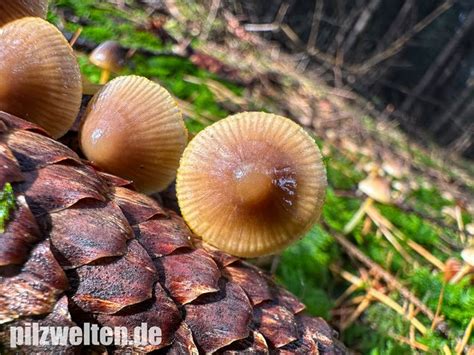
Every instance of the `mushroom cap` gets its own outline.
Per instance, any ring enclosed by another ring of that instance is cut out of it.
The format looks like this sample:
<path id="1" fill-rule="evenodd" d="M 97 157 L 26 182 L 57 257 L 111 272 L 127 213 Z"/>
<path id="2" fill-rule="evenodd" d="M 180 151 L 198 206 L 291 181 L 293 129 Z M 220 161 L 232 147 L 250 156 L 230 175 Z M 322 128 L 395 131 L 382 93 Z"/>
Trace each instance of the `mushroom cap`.
<path id="1" fill-rule="evenodd" d="M 391 197 L 390 182 L 386 179 L 382 177 L 369 175 L 367 178 L 359 182 L 359 189 L 371 198 L 376 201 L 385 204 L 391 204 Z"/>
<path id="2" fill-rule="evenodd" d="M 461 253 L 461 256 L 464 261 L 469 265 L 473 267 L 474 267 L 474 248 L 473 246 L 465 248 Z"/>
<path id="3" fill-rule="evenodd" d="M 407 170 L 405 166 L 402 161 L 396 158 L 394 158 L 386 157 L 383 162 L 382 167 L 383 170 L 389 175 L 397 179 L 401 179 L 407 174 Z"/>
<path id="4" fill-rule="evenodd" d="M 10 113 L 39 125 L 45 129 L 55 138 L 62 136 L 70 129 L 80 109 L 82 90 L 80 70 L 72 49 L 66 40 L 56 27 L 39 18 L 28 17 L 8 23 L 0 29 L 0 110 Z"/>
<path id="5" fill-rule="evenodd" d="M 119 72 L 123 67 L 125 63 L 125 52 L 123 48 L 115 41 L 108 40 L 102 43 L 93 50 L 89 57 L 90 62 L 100 68 L 106 70 L 113 72 Z"/>
<path id="6" fill-rule="evenodd" d="M 327 186 L 325 170 L 319 150 L 313 139 L 297 124 L 284 117 L 258 112 L 244 112 L 215 123 L 199 133 L 189 144 L 182 157 L 177 177 L 177 195 L 180 208 L 184 218 L 192 230 L 206 242 L 228 253 L 243 257 L 254 257 L 273 253 L 284 248 L 307 232 L 320 216 Z"/>
<path id="7" fill-rule="evenodd" d="M 105 171 L 133 181 L 138 189 L 145 193 L 151 193 L 163 190 L 170 184 L 175 177 L 181 155 L 187 143 L 187 131 L 181 114 L 176 103 L 168 92 L 158 84 L 140 76 L 122 76 L 111 81 L 102 88 L 91 100 L 86 110 L 80 131 L 80 142 L 82 150 L 86 157 L 97 166 Z"/>
<path id="8" fill-rule="evenodd" d="M 30 16 L 35 17 L 45 18 L 47 13 L 48 4 L 48 0 L 8 0 L 6 1 L 0 1 L 0 27 L 7 23 L 21 18 Z"/>
<path id="9" fill-rule="evenodd" d="M 474 236 L 474 223 L 470 223 L 465 225 L 465 229 L 468 234 Z"/>

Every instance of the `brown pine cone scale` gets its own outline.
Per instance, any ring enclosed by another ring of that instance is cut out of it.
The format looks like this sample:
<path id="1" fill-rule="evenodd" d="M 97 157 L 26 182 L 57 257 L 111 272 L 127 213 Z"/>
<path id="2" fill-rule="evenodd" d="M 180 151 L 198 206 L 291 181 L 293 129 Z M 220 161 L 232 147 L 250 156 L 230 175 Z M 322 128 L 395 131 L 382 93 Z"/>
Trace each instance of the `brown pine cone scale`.
<path id="1" fill-rule="evenodd" d="M 132 329 L 144 322 L 151 326 L 159 326 L 162 331 L 162 344 L 132 349 L 113 347 L 101 349 L 114 353 L 125 353 L 130 350 L 144 352 L 157 351 L 172 354 L 222 353 L 227 354 L 259 354 L 270 353 L 293 354 L 343 353 L 343 347 L 334 337 L 334 331 L 321 319 L 303 315 L 304 306 L 291 294 L 276 284 L 259 269 L 239 259 L 209 247 L 195 238 L 179 216 L 163 207 L 155 200 L 129 189 L 130 182 L 98 171 L 67 147 L 51 139 L 37 126 L 0 111 L 0 184 L 12 183 L 17 204 L 0 238 L 0 323 L 4 324 L 0 340 L 6 342 L 8 326 L 22 324 L 33 319 L 43 325 L 71 325 L 92 322 L 101 326 L 124 326 L 133 334 Z M 60 350 L 66 353 L 81 352 L 80 347 L 64 346 L 60 348 L 21 348 L 23 352 Z"/>

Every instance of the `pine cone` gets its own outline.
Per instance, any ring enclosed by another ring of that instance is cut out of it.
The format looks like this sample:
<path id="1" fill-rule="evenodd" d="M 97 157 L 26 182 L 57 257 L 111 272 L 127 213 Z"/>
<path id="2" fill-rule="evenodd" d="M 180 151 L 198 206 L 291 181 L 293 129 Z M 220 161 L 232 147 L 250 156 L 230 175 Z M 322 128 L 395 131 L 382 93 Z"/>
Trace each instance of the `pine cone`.
<path id="1" fill-rule="evenodd" d="M 3 337 L 5 351 L 8 346 L 8 326 L 22 324 L 33 319 L 43 325 L 70 325 L 90 322 L 105 326 L 124 326 L 130 329 L 144 322 L 162 329 L 162 343 L 158 346 L 149 346 L 132 350 L 146 352 L 157 350 L 171 354 L 226 353 L 274 353 L 323 354 L 344 353 L 344 348 L 334 337 L 334 332 L 324 320 L 303 315 L 304 305 L 287 291 L 277 285 L 259 269 L 241 260 L 204 245 L 192 235 L 180 217 L 159 205 L 155 200 L 129 189 L 128 182 L 119 178 L 98 172 L 67 147 L 47 137 L 44 131 L 32 124 L 5 113 L 0 113 L 1 148 L 0 161 L 0 184 L 11 183 L 16 197 L 16 207 L 0 239 L 0 323 L 5 323 Z M 24 347 L 22 352 L 40 351 L 47 353 L 58 349 Z M 76 353 L 82 349 L 66 346 L 59 349 L 64 353 Z M 115 347 L 106 351 L 121 353 L 132 349 Z"/>

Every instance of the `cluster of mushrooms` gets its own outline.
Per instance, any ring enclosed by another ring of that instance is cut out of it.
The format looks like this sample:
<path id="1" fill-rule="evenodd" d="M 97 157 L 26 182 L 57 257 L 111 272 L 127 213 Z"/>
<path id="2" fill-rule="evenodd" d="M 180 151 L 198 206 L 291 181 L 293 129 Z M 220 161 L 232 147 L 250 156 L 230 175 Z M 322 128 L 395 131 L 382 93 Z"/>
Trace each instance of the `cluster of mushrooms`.
<path id="1" fill-rule="evenodd" d="M 192 230 L 206 242 L 233 255 L 251 257 L 274 253 L 301 237 L 318 219 L 323 205 L 326 185 L 326 175 L 320 152 L 313 139 L 298 125 L 287 118 L 260 112 L 245 112 L 231 116 L 212 125 L 201 132 L 188 143 L 188 133 L 182 116 L 176 102 L 166 90 L 156 83 L 139 76 L 120 76 L 107 83 L 94 95 L 81 118 L 79 133 L 80 146 L 84 155 L 98 169 L 131 180 L 139 191 L 150 194 L 164 190 L 176 178 L 177 197 L 182 215 Z M 38 1 L 0 2 L 0 109 L 38 124 L 57 139 L 70 130 L 79 113 L 83 91 L 80 70 L 72 48 L 57 28 L 44 20 L 45 8 Z M 99 48 L 93 59 L 105 69 L 101 81 L 105 83 L 114 67 L 102 62 L 103 51 L 115 50 L 110 44 L 103 48 Z M 22 17 L 27 15 L 40 17 Z"/>

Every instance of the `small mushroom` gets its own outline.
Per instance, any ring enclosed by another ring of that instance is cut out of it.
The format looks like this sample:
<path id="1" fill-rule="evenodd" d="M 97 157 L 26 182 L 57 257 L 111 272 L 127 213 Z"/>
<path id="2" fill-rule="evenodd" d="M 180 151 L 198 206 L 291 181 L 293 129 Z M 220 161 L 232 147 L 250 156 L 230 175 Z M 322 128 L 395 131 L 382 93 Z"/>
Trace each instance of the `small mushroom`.
<path id="1" fill-rule="evenodd" d="M 466 224 L 465 229 L 467 233 L 471 236 L 474 236 L 474 223 L 468 223 L 470 224 Z"/>
<path id="2" fill-rule="evenodd" d="M 90 62 L 98 67 L 102 70 L 99 84 L 105 84 L 109 80 L 111 72 L 118 73 L 124 67 L 126 54 L 124 50 L 120 45 L 120 44 L 114 41 L 105 41 L 93 50 L 89 57 Z"/>
<path id="3" fill-rule="evenodd" d="M 80 142 L 82 150 L 86 157 L 97 166 L 107 172 L 133 181 L 138 189 L 145 193 L 151 193 L 163 190 L 170 184 L 175 177 L 181 155 L 187 142 L 187 131 L 181 114 L 176 103 L 168 92 L 159 85 L 145 78 L 137 76 L 122 76 L 111 81 L 102 88 L 91 100 L 86 110 L 80 131 Z"/>
<path id="4" fill-rule="evenodd" d="M 80 70 L 72 49 L 66 40 L 57 28 L 40 18 L 27 17 L 8 23 L 0 29 L 0 110 L 7 112 L 40 125 L 45 129 L 55 138 L 60 137 L 66 133 L 72 125 L 80 109 L 82 90 Z"/>
<path id="5" fill-rule="evenodd" d="M 460 281 L 463 277 L 473 272 L 474 270 L 474 246 L 469 246 L 462 250 L 461 255 L 462 260 L 463 258 L 464 264 L 455 275 L 451 278 L 450 282 L 451 284 L 455 284 Z"/>
<path id="6" fill-rule="evenodd" d="M 383 204 L 391 204 L 391 195 L 390 182 L 386 179 L 380 176 L 369 175 L 366 179 L 362 180 L 359 184 L 359 189 L 364 193 L 370 198 L 374 200 Z"/>
<path id="7" fill-rule="evenodd" d="M 368 208 L 370 208 L 374 201 L 384 204 L 389 204 L 392 202 L 391 195 L 390 182 L 386 179 L 378 175 L 376 170 L 373 170 L 371 174 L 359 183 L 359 190 L 368 196 L 361 206 L 344 228 L 344 233 L 347 234 L 351 232 L 363 218 Z"/>
<path id="8" fill-rule="evenodd" d="M 472 267 L 474 267 L 474 246 L 472 247 L 468 247 L 464 249 L 461 253 L 461 256 L 466 263 Z"/>
<path id="9" fill-rule="evenodd" d="M 46 17 L 48 5 L 48 0 L 8 0 L 6 1 L 0 1 L 0 27 L 9 22 L 25 17 L 39 17 L 44 19 Z"/>
<path id="10" fill-rule="evenodd" d="M 386 173 L 396 179 L 401 179 L 407 175 L 407 168 L 401 160 L 397 158 L 393 157 L 386 156 L 383 161 L 382 168 Z"/>
<path id="11" fill-rule="evenodd" d="M 299 238 L 310 229 L 320 216 L 327 184 L 325 170 L 319 150 L 313 139 L 297 124 L 283 117 L 259 112 L 247 112 L 231 116 L 210 126 L 195 136 L 183 153 L 177 177 L 177 196 L 181 211 L 190 228 L 206 242 L 233 255 L 244 257 L 255 257 L 277 252 Z"/>

